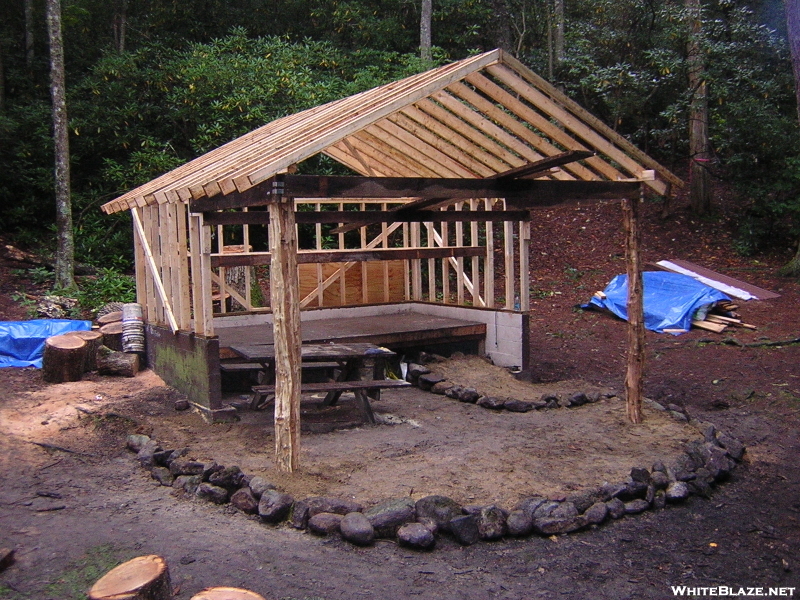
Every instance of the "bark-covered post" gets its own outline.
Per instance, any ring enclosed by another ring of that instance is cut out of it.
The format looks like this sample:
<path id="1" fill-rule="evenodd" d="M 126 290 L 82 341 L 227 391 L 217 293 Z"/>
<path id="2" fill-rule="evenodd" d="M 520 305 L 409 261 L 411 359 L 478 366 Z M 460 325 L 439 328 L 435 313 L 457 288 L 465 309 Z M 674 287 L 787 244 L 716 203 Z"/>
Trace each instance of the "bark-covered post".
<path id="1" fill-rule="evenodd" d="M 638 215 L 639 198 L 625 198 L 623 202 L 623 210 L 628 288 L 627 308 L 628 322 L 628 358 L 625 382 L 627 417 L 634 424 L 642 423 L 642 394 L 645 352 L 645 335 L 643 309 L 643 285 L 640 260 L 640 233 Z"/>
<path id="2" fill-rule="evenodd" d="M 274 420 L 276 461 L 279 469 L 285 472 L 292 472 L 299 467 L 300 432 L 301 341 L 297 257 L 297 238 L 294 211 L 294 199 L 283 195 L 282 181 L 276 181 L 273 185 L 272 197 L 269 206 L 269 247 L 271 254 L 270 281 L 271 303 L 273 314 L 276 383 Z"/>
<path id="3" fill-rule="evenodd" d="M 420 31 L 420 53 L 422 61 L 432 61 L 432 36 L 431 32 L 432 16 L 432 0 L 422 0 L 421 8 Z"/>

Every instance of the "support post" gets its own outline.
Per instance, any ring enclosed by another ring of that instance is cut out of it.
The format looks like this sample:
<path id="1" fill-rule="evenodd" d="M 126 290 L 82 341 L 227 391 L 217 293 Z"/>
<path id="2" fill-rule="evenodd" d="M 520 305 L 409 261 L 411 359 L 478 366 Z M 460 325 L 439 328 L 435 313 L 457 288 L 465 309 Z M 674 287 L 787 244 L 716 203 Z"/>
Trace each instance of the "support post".
<path id="1" fill-rule="evenodd" d="M 270 284 L 275 352 L 275 366 L 276 380 L 274 420 L 276 463 L 281 471 L 292 472 L 299 467 L 300 431 L 301 341 L 297 257 L 298 249 L 293 200 L 273 191 L 273 202 L 269 204 L 269 246 L 271 254 Z"/>
<path id="2" fill-rule="evenodd" d="M 625 235 L 626 261 L 628 284 L 627 312 L 628 318 L 628 351 L 627 370 L 625 382 L 627 416 L 631 423 L 638 424 L 642 422 L 642 396 L 645 350 L 645 336 L 643 302 L 643 284 L 640 260 L 640 232 L 638 219 L 639 199 L 625 198 L 622 205 Z"/>

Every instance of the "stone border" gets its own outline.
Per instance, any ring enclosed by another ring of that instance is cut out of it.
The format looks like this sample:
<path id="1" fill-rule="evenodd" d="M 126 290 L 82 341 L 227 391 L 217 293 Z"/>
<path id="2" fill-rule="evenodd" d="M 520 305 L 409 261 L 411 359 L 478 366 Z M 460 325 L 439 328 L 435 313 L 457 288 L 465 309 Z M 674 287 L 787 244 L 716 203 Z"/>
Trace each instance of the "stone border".
<path id="1" fill-rule="evenodd" d="M 407 497 L 388 499 L 368 508 L 349 500 L 318 496 L 297 500 L 260 476 L 249 477 L 236 466 L 226 467 L 215 462 L 200 462 L 189 457 L 189 449 L 162 449 L 158 442 L 145 435 L 132 434 L 127 437 L 126 447 L 136 453 L 139 462 L 161 485 L 173 487 L 176 496 L 193 497 L 221 505 L 227 504 L 268 524 L 287 522 L 293 527 L 323 536 L 339 533 L 344 540 L 359 546 L 370 546 L 378 538 L 396 539 L 401 546 L 430 551 L 435 545 L 437 535 L 446 534 L 462 545 L 469 546 L 481 540 L 496 540 L 504 537 L 547 536 L 570 533 L 629 515 L 663 508 L 667 505 L 682 502 L 691 495 L 709 498 L 715 485 L 726 480 L 745 453 L 745 446 L 734 437 L 717 431 L 713 424 L 692 420 L 676 406 L 667 408 L 648 400 L 653 408 L 671 411 L 673 417 L 694 426 L 704 438 L 687 443 L 684 452 L 669 467 L 659 460 L 651 468 L 633 467 L 627 481 L 611 484 L 568 497 L 550 498 L 531 495 L 510 511 L 498 506 L 462 505 L 445 496 L 431 495 L 415 501 Z M 566 396 L 570 403 L 555 406 L 570 406 L 577 393 Z M 504 401 L 504 408 L 515 411 L 514 404 Z M 549 408 L 547 402 L 539 408 Z"/>

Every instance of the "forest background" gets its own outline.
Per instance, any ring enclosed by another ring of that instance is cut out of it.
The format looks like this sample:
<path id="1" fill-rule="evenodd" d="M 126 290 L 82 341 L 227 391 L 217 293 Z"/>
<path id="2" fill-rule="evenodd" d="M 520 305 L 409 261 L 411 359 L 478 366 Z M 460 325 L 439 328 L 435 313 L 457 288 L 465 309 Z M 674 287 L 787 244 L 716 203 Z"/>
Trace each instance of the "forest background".
<path id="1" fill-rule="evenodd" d="M 736 194 L 737 228 L 733 252 L 748 255 L 777 250 L 793 255 L 800 235 L 800 152 L 797 105 L 783 4 L 776 0 L 703 0 L 700 29 L 693 28 L 692 0 L 433 0 L 431 18 L 432 52 L 420 51 L 421 16 L 425 0 L 62 0 L 75 252 L 78 262 L 97 267 L 94 279 L 119 295 L 130 294 L 133 284 L 122 276 L 133 264 L 129 214 L 105 216 L 99 205 L 150 179 L 274 119 L 482 51 L 503 47 L 644 150 L 685 178 L 690 171 L 689 121 L 697 84 L 690 84 L 690 47 L 700 45 L 704 64 L 702 79 L 708 94 L 710 152 L 702 165 L 717 183 Z M 0 0 L 0 229 L 18 246 L 53 255 L 56 236 L 49 52 L 44 0 Z M 341 172 L 340 166 L 321 157 L 300 167 L 306 172 Z M 712 208 L 706 219 L 719 218 Z"/>

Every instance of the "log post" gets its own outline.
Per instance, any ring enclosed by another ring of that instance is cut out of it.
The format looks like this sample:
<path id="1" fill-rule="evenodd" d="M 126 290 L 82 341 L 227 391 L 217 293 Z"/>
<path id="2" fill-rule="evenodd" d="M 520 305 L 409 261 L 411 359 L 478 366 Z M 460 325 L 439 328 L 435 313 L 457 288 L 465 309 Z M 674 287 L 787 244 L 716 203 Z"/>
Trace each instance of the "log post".
<path id="1" fill-rule="evenodd" d="M 44 381 L 52 383 L 59 383 L 67 381 L 80 381 L 84 371 L 85 357 L 87 345 L 86 341 L 77 336 L 65 334 L 50 337 L 46 339 L 43 355 L 43 365 L 42 372 Z"/>
<path id="2" fill-rule="evenodd" d="M 292 472 L 299 467 L 300 427 L 301 341 L 297 257 L 297 238 L 294 211 L 294 200 L 274 191 L 269 206 L 269 246 L 271 254 L 270 285 L 275 353 L 275 368 L 276 380 L 274 420 L 276 463 L 281 471 Z"/>
<path id="3" fill-rule="evenodd" d="M 168 567 L 163 558 L 155 555 L 148 555 L 135 558 L 114 568 L 96 582 L 88 592 L 88 600 L 110 600 L 114 599 L 137 600 L 171 600 L 173 596 Z"/>
<path id="4" fill-rule="evenodd" d="M 104 335 L 97 330 L 91 330 L 89 331 L 74 331 L 67 334 L 78 337 L 86 342 L 86 349 L 84 359 L 84 372 L 95 371 L 97 367 L 96 355 L 98 350 L 102 344 Z"/>
<path id="5" fill-rule="evenodd" d="M 254 592 L 240 588 L 224 587 L 214 587 L 205 589 L 190 598 L 190 600 L 265 600 L 262 596 Z"/>
<path id="6" fill-rule="evenodd" d="M 645 336 L 643 302 L 643 284 L 640 260 L 640 233 L 638 217 L 639 198 L 625 198 L 623 202 L 623 210 L 628 288 L 627 308 L 628 324 L 628 356 L 625 382 L 627 415 L 631 423 L 638 424 L 642 422 L 642 396 L 645 350 Z"/>

